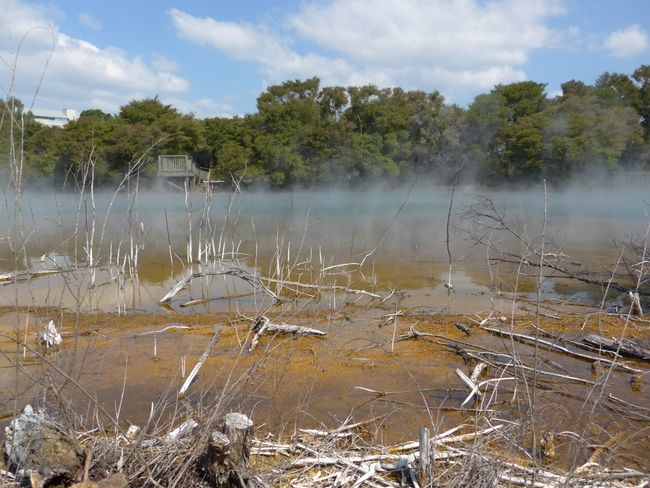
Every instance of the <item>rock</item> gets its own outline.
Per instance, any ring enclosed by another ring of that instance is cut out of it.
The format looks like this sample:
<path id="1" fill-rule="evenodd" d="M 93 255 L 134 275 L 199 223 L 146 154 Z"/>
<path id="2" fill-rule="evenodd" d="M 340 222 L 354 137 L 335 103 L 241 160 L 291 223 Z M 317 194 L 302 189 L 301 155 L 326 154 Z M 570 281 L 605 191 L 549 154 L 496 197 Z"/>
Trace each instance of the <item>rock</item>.
<path id="1" fill-rule="evenodd" d="M 57 426 L 55 422 L 42 411 L 36 411 L 28 404 L 20 416 L 12 420 L 10 426 L 5 428 L 5 437 L 3 448 L 9 467 L 16 475 L 17 479 L 21 481 L 32 478 L 39 484 L 35 486 L 46 486 L 49 481 L 55 479 L 70 480 L 77 479 L 82 469 L 82 457 L 76 449 L 72 440 Z"/>

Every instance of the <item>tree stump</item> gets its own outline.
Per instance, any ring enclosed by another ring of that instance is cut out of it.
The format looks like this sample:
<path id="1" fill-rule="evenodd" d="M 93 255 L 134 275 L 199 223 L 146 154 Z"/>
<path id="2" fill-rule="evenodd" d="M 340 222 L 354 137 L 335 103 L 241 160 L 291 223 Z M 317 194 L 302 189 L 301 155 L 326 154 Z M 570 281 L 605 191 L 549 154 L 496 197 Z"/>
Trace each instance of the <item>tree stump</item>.
<path id="1" fill-rule="evenodd" d="M 203 463 L 205 469 L 216 486 L 221 487 L 229 486 L 229 467 L 227 461 L 229 452 L 230 442 L 226 435 L 218 431 L 211 432 L 207 450 L 204 456 Z"/>
<path id="2" fill-rule="evenodd" d="M 229 413 L 223 417 L 221 431 L 216 431 L 211 433 L 206 453 L 203 458 L 203 464 L 204 468 L 215 485 L 220 488 L 248 486 L 250 477 L 248 463 L 253 422 L 245 415 L 240 413 Z"/>

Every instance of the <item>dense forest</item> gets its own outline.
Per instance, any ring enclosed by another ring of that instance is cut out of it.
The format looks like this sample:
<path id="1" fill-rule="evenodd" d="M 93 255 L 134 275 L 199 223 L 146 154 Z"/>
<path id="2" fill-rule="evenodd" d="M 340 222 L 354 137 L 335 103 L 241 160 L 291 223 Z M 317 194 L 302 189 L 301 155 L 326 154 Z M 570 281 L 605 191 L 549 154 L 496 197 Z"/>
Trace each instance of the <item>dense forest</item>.
<path id="1" fill-rule="evenodd" d="M 357 185 L 381 181 L 401 182 L 428 176 L 445 183 L 459 175 L 462 180 L 488 185 L 535 182 L 543 178 L 559 184 L 584 173 L 607 175 L 624 170 L 650 170 L 650 65 L 641 66 L 630 75 L 604 72 L 592 86 L 573 79 L 562 84 L 562 94 L 550 100 L 545 94 L 546 84 L 528 81 L 496 86 L 489 93 L 478 95 L 467 108 L 448 104 L 438 92 L 408 91 L 398 87 L 381 89 L 371 85 L 359 87 L 320 87 L 320 79 L 294 80 L 270 87 L 257 98 L 257 112 L 242 117 L 201 119 L 182 114 L 156 97 L 129 102 L 115 115 L 88 109 L 64 128 L 49 128 L 35 122 L 17 99 L 4 100 L 0 117 L 0 170 L 10 177 L 9 162 L 11 154 L 23 160 L 22 182 L 46 181 L 59 188 L 73 188 L 91 164 L 97 184 L 107 184 L 123 177 L 143 155 L 147 164 L 136 167 L 140 181 L 153 181 L 157 168 L 155 162 L 157 154 L 190 154 L 201 167 L 212 168 L 214 177 L 227 179 L 236 176 L 248 184 L 260 183 L 277 188 L 330 184 Z"/>

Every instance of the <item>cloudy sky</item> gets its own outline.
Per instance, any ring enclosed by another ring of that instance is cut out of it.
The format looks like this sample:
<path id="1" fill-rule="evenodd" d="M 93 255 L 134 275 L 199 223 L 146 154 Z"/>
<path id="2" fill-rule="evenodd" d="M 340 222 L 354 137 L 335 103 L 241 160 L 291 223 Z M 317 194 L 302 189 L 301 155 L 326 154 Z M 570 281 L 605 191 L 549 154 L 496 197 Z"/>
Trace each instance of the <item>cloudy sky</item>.
<path id="1" fill-rule="evenodd" d="M 563 80 L 576 79 L 591 83 L 604 71 L 630 73 L 641 64 L 650 64 L 650 0 L 237 0 L 111 0 L 0 0 L 0 98 L 17 95 L 29 108 L 98 108 L 114 113 L 131 100 L 158 95 L 165 102 L 201 117 L 242 114 L 255 111 L 255 98 L 266 86 L 291 79 L 319 76 L 324 85 L 375 85 L 439 91 L 451 102 L 467 105 L 477 94 L 488 91 L 496 84 L 530 79 L 548 84 L 547 92 L 554 96 Z"/>

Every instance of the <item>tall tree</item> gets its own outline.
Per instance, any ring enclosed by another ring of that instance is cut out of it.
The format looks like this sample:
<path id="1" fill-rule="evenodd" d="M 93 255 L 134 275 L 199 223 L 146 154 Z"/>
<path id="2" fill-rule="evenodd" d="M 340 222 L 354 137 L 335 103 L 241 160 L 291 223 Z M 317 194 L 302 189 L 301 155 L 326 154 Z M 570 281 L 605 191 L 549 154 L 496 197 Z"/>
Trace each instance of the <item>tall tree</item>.
<path id="1" fill-rule="evenodd" d="M 636 83 L 638 90 L 638 95 L 636 104 L 636 108 L 640 115 L 641 119 L 641 123 L 645 130 L 645 142 L 650 145 L 650 65 L 642 65 L 634 71 L 632 76 Z"/>
<path id="2" fill-rule="evenodd" d="M 484 163 L 480 169 L 481 180 L 488 183 L 538 178 L 543 172 L 543 154 L 544 150 L 543 131 L 546 121 L 544 110 L 548 104 L 544 92 L 546 84 L 527 81 L 496 86 L 489 95 L 477 97 L 469 111 L 470 130 L 477 130 L 481 135 L 475 145 L 477 149 L 485 151 Z"/>
<path id="3" fill-rule="evenodd" d="M 546 163 L 546 174 L 557 181 L 568 180 L 573 174 L 587 170 L 611 171 L 618 167 L 630 163 L 625 159 L 642 141 L 642 129 L 638 122 L 640 117 L 632 106 L 628 106 L 619 96 L 603 95 L 602 91 L 595 89 L 582 91 L 564 96 L 559 103 L 553 105 L 548 109 L 549 123 L 545 131 Z"/>

